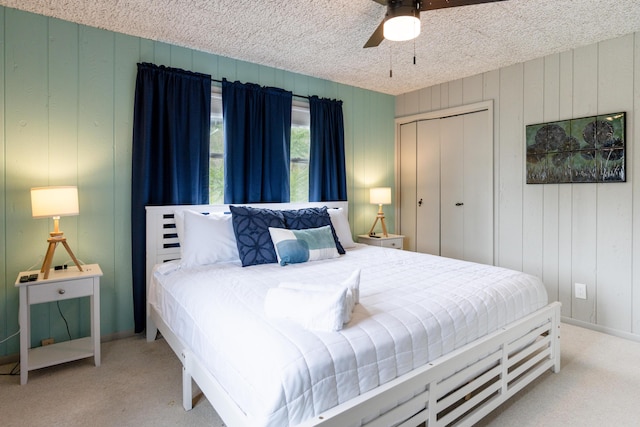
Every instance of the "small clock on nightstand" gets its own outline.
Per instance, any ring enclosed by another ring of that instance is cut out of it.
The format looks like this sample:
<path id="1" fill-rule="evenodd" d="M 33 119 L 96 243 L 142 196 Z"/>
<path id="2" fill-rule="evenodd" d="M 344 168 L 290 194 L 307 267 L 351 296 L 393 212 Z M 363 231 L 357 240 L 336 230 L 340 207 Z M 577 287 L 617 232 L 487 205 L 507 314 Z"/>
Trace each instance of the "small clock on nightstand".
<path id="1" fill-rule="evenodd" d="M 364 244 L 389 248 L 403 249 L 403 242 L 404 236 L 400 235 L 390 234 L 386 237 L 382 234 L 373 236 L 368 235 L 358 235 L 358 242 Z"/>

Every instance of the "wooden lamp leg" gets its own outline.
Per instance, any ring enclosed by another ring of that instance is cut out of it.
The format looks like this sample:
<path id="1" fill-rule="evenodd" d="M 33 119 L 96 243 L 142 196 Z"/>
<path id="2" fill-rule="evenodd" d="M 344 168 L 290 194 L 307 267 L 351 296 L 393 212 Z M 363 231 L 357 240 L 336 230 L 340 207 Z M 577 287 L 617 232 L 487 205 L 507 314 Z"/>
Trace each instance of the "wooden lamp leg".
<path id="1" fill-rule="evenodd" d="M 65 238 L 62 242 L 65 248 L 72 259 L 76 265 L 79 271 L 83 271 L 83 270 L 79 262 L 73 253 L 66 241 L 66 239 Z"/>
<path id="2" fill-rule="evenodd" d="M 374 230 L 377 223 L 380 218 L 378 217 L 377 216 L 369 232 L 369 235 L 372 236 L 374 235 Z"/>
<path id="3" fill-rule="evenodd" d="M 385 221 L 385 217 L 383 216 L 379 219 L 381 219 L 382 228 L 384 237 L 388 237 L 388 234 Z"/>
<path id="4" fill-rule="evenodd" d="M 50 269 L 53 257 L 57 244 L 57 242 L 53 239 L 48 239 L 49 244 L 40 272 L 44 274 L 44 279 L 48 279 L 49 269 Z"/>
<path id="5" fill-rule="evenodd" d="M 82 267 L 70 248 L 64 237 L 53 237 L 48 239 L 49 245 L 40 271 L 44 274 L 43 279 L 47 279 L 50 271 L 54 253 L 58 243 L 62 243 L 68 253 L 80 271 L 83 271 Z"/>
<path id="6" fill-rule="evenodd" d="M 377 216 L 369 232 L 369 235 L 372 236 L 374 235 L 374 230 L 376 225 L 379 219 L 381 222 L 384 237 L 388 237 L 388 234 L 385 221 L 385 217 L 383 212 L 382 209 L 382 205 L 379 205 L 379 210 L 377 214 Z"/>

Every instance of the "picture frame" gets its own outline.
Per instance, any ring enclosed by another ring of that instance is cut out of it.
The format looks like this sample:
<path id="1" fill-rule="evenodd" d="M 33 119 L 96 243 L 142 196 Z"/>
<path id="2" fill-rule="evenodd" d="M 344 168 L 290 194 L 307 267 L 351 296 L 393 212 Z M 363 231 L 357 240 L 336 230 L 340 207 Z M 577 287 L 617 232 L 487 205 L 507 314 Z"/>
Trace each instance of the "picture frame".
<path id="1" fill-rule="evenodd" d="M 526 157 L 526 184 L 590 183 L 626 182 L 626 112 L 620 112 L 558 121 L 527 125 L 525 131 Z"/>

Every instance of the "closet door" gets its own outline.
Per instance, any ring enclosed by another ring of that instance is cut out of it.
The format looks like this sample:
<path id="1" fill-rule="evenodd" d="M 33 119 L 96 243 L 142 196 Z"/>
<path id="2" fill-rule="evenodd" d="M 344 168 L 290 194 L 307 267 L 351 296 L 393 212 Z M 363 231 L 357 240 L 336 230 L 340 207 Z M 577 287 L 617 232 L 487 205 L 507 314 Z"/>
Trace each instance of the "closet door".
<path id="1" fill-rule="evenodd" d="M 490 119 L 488 110 L 475 113 L 464 115 L 464 137 L 463 168 L 464 182 L 463 197 L 464 219 L 462 225 L 464 232 L 464 240 L 463 259 L 470 261 L 493 265 L 494 259 L 494 240 L 493 210 L 494 205 L 493 190 L 493 146 L 489 130 Z"/>
<path id="2" fill-rule="evenodd" d="M 440 130 L 441 165 L 440 204 L 441 217 L 440 226 L 440 254 L 446 257 L 464 259 L 465 231 L 464 225 L 465 211 L 465 200 L 464 185 L 465 181 L 464 154 L 465 143 L 464 116 L 456 116 L 439 120 Z"/>
<path id="3" fill-rule="evenodd" d="M 400 160 L 399 164 L 400 214 L 400 231 L 405 237 L 405 249 L 493 265 L 493 144 L 490 128 L 490 111 L 480 111 L 447 117 L 414 121 L 400 126 Z"/>
<path id="4" fill-rule="evenodd" d="M 417 201 L 413 208 L 417 211 L 416 218 L 416 252 L 440 255 L 441 201 L 441 141 L 440 119 L 418 121 L 417 148 L 416 154 L 417 160 Z"/>
<path id="5" fill-rule="evenodd" d="M 400 229 L 405 237 L 404 242 L 404 249 L 412 251 L 416 251 L 416 219 L 417 213 L 416 209 L 417 199 L 417 122 L 411 122 L 400 126 L 399 175 L 400 182 L 398 186 L 400 199 Z"/>

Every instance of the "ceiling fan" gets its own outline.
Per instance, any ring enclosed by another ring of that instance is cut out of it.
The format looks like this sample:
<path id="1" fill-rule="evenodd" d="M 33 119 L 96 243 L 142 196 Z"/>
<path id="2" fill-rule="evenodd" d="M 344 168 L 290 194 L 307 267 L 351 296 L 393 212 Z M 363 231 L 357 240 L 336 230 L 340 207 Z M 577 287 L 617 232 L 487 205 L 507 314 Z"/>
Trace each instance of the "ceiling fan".
<path id="1" fill-rule="evenodd" d="M 420 34 L 420 12 L 445 8 L 465 6 L 506 0 L 372 0 L 377 3 L 387 6 L 387 12 L 384 19 L 377 28 L 364 46 L 363 48 L 376 47 L 385 39 L 396 41 L 410 40 L 416 37 Z"/>

